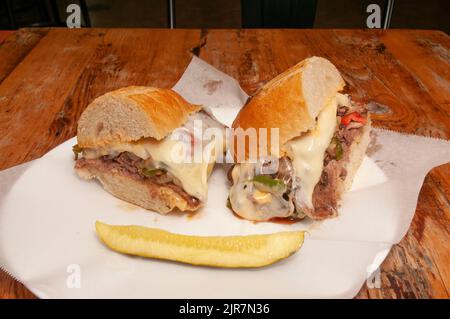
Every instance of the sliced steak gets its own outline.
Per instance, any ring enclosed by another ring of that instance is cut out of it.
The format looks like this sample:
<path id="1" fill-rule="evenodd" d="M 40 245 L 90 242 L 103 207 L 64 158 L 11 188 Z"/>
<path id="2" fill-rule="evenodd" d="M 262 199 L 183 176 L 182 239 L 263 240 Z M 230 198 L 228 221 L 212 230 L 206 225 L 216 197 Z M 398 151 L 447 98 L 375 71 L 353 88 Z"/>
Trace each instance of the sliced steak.
<path id="1" fill-rule="evenodd" d="M 117 172 L 138 180 L 146 181 L 170 188 L 184 199 L 185 199 L 189 206 L 196 207 L 199 205 L 199 199 L 190 195 L 184 191 L 182 187 L 179 186 L 181 183 L 168 173 L 166 172 L 160 175 L 148 176 L 144 175 L 141 169 L 148 163 L 131 153 L 124 152 L 113 158 L 105 156 L 95 159 L 80 158 L 76 160 L 75 168 L 80 168 L 92 166 L 100 170 L 107 171 Z"/>
<path id="2" fill-rule="evenodd" d="M 338 204 L 340 199 L 339 196 L 338 184 L 341 180 L 345 180 L 347 173 L 346 167 L 350 159 L 350 149 L 355 140 L 360 138 L 363 133 L 364 125 L 350 125 L 357 122 L 353 122 L 346 126 L 340 124 L 334 136 L 340 142 L 342 149 L 342 153 L 339 159 L 336 158 L 336 152 L 334 149 L 328 150 L 324 162 L 324 167 L 320 181 L 315 187 L 313 194 L 313 202 L 314 210 L 307 213 L 315 219 L 321 219 L 333 217 L 337 215 Z M 362 116 L 367 117 L 367 110 L 364 105 L 352 103 L 351 107 L 338 107 L 338 115 L 343 116 L 351 112 L 359 112 Z"/>

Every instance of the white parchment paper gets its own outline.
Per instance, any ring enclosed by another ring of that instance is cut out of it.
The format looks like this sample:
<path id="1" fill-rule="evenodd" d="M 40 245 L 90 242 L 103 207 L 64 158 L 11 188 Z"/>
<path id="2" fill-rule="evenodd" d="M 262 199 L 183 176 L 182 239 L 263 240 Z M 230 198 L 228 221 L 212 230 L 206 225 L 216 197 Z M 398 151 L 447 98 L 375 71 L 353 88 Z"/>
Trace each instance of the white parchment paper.
<path id="1" fill-rule="evenodd" d="M 346 298 L 353 297 L 359 290 L 368 276 L 381 264 L 393 244 L 399 242 L 408 229 L 416 208 L 418 195 L 425 176 L 430 169 L 450 161 L 450 142 L 442 140 L 402 134 L 374 128 L 372 145 L 356 177 L 351 191 L 345 195 L 339 217 L 321 222 L 304 221 L 291 225 L 267 223 L 254 223 L 236 218 L 225 206 L 228 188 L 225 165 L 218 165 L 209 180 L 209 194 L 206 206 L 193 216 L 176 214 L 161 216 L 130 205 L 114 198 L 101 189 L 97 183 L 82 181 L 74 175 L 71 146 L 77 142 L 73 139 L 59 146 L 38 160 L 0 172 L 0 265 L 40 297 L 57 298 L 123 297 L 138 298 L 317 298 L 325 297 Z M 215 235 L 265 233 L 293 229 L 305 229 L 309 233 L 301 250 L 286 260 L 269 267 L 251 270 L 213 269 L 124 256 L 108 250 L 97 240 L 93 227 L 95 219 L 114 224 L 138 224 L 186 234 Z M 208 106 L 219 120 L 229 125 L 248 97 L 235 80 L 195 57 L 174 89 L 191 102 Z M 69 287 L 67 281 L 73 267 L 79 267 L 82 274 L 82 286 L 77 288 Z"/>

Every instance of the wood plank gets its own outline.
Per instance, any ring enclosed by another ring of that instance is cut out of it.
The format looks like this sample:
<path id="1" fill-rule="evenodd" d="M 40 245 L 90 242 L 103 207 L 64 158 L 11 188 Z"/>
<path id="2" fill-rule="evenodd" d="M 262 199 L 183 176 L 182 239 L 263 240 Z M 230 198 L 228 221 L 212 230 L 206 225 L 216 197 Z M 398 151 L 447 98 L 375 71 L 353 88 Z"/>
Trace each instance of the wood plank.
<path id="1" fill-rule="evenodd" d="M 386 46 L 390 53 L 392 53 L 403 67 L 413 74 L 418 83 L 426 89 L 436 102 L 447 107 L 447 112 L 450 108 L 450 39 L 444 32 L 438 32 L 414 30 L 392 30 L 381 34 L 380 39 Z"/>
<path id="2" fill-rule="evenodd" d="M 49 31 L 46 29 L 22 29 L 12 33 L 8 31 L 9 36 L 3 41 L 0 40 L 0 84 L 9 74 L 23 59 L 46 34 Z"/>
<path id="3" fill-rule="evenodd" d="M 0 269 L 0 299 L 34 299 L 37 297 L 28 290 L 25 286 L 14 279 L 7 274 L 7 273 Z"/>
<path id="4" fill-rule="evenodd" d="M 275 75 L 283 71 L 276 69 L 275 64 L 266 62 L 273 60 L 271 56 L 271 46 L 268 44 L 272 34 L 261 30 L 235 30 L 231 31 L 225 30 L 209 30 L 204 35 L 204 45 L 201 50 L 200 57 L 212 65 L 231 76 L 239 81 L 241 86 L 247 93 L 251 95 L 261 86 Z"/>
<path id="5" fill-rule="evenodd" d="M 203 45 L 200 53 L 200 57 L 217 68 L 233 77 L 239 81 L 242 88 L 250 95 L 271 79 L 291 66 L 305 58 L 314 54 L 314 51 L 308 46 L 298 40 L 297 36 L 298 32 L 290 32 L 286 30 L 275 30 L 250 29 L 246 30 L 209 30 L 204 32 L 203 37 Z M 286 47 L 290 48 L 288 51 Z"/>
<path id="6" fill-rule="evenodd" d="M 48 136 L 48 131 L 54 116 L 60 109 L 68 94 L 76 83 L 87 63 L 91 60 L 97 46 L 101 43 L 105 32 L 82 29 L 74 29 L 69 31 L 65 29 L 52 29 L 35 47 L 32 52 L 18 65 L 0 85 L 0 131 L 4 132 L 0 138 L 0 149 L 3 156 L 0 159 L 0 168 L 6 168 L 19 163 L 24 162 L 42 155 L 39 150 L 43 148 L 48 150 L 48 146 L 54 144 Z M 68 123 L 74 119 L 65 118 Z"/>
<path id="7" fill-rule="evenodd" d="M 354 30 L 237 30 L 233 31 L 221 30 L 212 30 L 204 34 L 204 44 L 199 56 L 238 80 L 245 91 L 251 94 L 273 77 L 304 58 L 314 55 L 327 57 L 338 66 L 349 86 L 350 93 L 357 99 L 368 102 L 375 106 L 374 125 L 405 132 L 429 136 L 448 138 L 450 134 L 450 124 L 448 120 L 448 112 L 426 89 L 386 48 L 380 38 L 383 33 Z"/>
<path id="8" fill-rule="evenodd" d="M 125 86 L 132 85 L 171 87 L 178 81 L 193 56 L 189 51 L 198 44 L 200 39 L 200 30 L 168 30 L 160 29 L 156 30 L 140 29 L 110 29 L 106 34 L 102 46 L 98 48 L 93 61 L 87 67 L 80 82 L 87 82 L 90 93 L 84 104 L 88 103 L 94 98 L 108 91 Z"/>
<path id="9" fill-rule="evenodd" d="M 417 80 L 389 51 L 380 39 L 381 31 L 369 32 L 361 30 L 315 30 L 313 34 L 307 33 L 302 37 L 312 46 L 317 48 L 319 54 L 328 58 L 339 68 L 349 85 L 349 90 L 355 98 L 381 106 L 382 112 L 373 113 L 374 126 L 381 126 L 388 129 L 421 135 L 445 138 L 450 138 L 450 123 L 448 123 L 448 113 Z"/>
<path id="10" fill-rule="evenodd" d="M 62 30 L 52 30 L 33 51 L 32 55 L 26 58 L 0 86 L 0 110 L 3 114 L 0 120 L 0 130 L 8 133 L 0 137 L 0 149 L 5 156 L 0 159 L 0 168 L 6 168 L 25 161 L 39 157 L 58 144 L 75 135 L 77 121 L 84 108 L 96 97 L 108 91 L 127 85 L 144 85 L 166 87 L 174 86 L 191 59 L 190 49 L 199 43 L 200 31 L 178 30 L 172 33 L 167 30 L 135 30 L 117 29 L 106 31 L 90 29 L 78 31 L 68 35 Z M 26 109 L 22 105 L 29 105 Z"/>
<path id="11" fill-rule="evenodd" d="M 407 234 L 399 244 L 394 246 L 389 256 L 383 264 L 381 270 L 381 276 L 382 284 L 381 289 L 368 289 L 364 286 L 357 298 L 450 298 L 448 266 L 450 261 L 450 253 L 448 249 L 449 235 L 449 215 L 448 200 L 450 193 L 446 194 L 447 200 L 434 185 L 432 173 L 427 178 L 421 192 L 416 213 L 410 229 Z"/>
<path id="12" fill-rule="evenodd" d="M 0 44 L 9 36 L 15 31 L 12 30 L 0 30 Z"/>

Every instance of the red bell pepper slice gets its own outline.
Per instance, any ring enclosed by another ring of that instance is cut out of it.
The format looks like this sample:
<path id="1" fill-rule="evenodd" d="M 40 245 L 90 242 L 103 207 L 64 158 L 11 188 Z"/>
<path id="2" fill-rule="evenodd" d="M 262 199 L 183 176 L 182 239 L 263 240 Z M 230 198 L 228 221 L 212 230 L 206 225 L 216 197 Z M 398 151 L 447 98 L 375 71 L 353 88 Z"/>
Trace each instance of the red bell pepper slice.
<path id="1" fill-rule="evenodd" d="M 357 112 L 352 112 L 342 117 L 341 122 L 344 126 L 347 126 L 352 121 L 358 122 L 364 125 L 367 123 L 367 119 Z"/>

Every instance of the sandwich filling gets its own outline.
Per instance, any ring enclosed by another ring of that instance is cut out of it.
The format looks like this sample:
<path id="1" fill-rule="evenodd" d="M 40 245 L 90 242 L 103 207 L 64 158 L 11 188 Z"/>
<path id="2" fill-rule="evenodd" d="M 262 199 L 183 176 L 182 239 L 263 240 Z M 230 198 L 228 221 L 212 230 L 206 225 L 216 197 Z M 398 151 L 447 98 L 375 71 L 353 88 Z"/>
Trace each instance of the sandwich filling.
<path id="1" fill-rule="evenodd" d="M 235 165 L 232 169 L 230 176 L 233 185 L 230 190 L 230 203 L 234 212 L 244 218 L 252 220 L 269 220 L 276 217 L 280 218 L 302 218 L 306 215 L 318 219 L 330 217 L 337 215 L 338 195 L 336 184 L 339 178 L 345 181 L 346 173 L 346 167 L 350 160 L 350 148 L 352 144 L 362 137 L 364 126 L 367 122 L 367 109 L 362 105 L 354 103 L 345 95 L 339 93 L 331 99 L 318 115 L 315 127 L 306 133 L 285 143 L 281 149 L 282 157 L 278 159 L 278 170 L 271 174 L 264 174 L 264 165 L 271 166 L 270 160 L 262 160 L 258 163 L 244 163 Z"/>
<path id="2" fill-rule="evenodd" d="M 76 169 L 91 166 L 104 171 L 118 172 L 132 178 L 170 187 L 186 200 L 189 206 L 195 207 L 207 198 L 207 181 L 215 162 L 217 154 L 223 151 L 223 143 L 218 136 L 203 136 L 202 131 L 208 128 L 218 128 L 224 135 L 225 127 L 206 111 L 202 110 L 191 115 L 183 126 L 173 131 L 170 135 L 159 141 L 152 138 L 143 138 L 135 142 L 117 143 L 97 148 L 73 149 L 81 154 L 76 161 Z M 194 158 L 194 150 L 201 146 L 200 157 Z M 195 129 L 197 123 L 201 123 L 202 130 Z"/>

